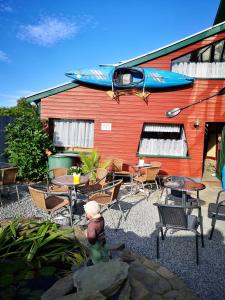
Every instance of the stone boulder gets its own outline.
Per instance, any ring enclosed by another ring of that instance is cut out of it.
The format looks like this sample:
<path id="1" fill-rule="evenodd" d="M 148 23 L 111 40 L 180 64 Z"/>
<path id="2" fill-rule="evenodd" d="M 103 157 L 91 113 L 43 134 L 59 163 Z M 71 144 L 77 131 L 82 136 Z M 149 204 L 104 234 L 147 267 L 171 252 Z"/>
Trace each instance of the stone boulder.
<path id="1" fill-rule="evenodd" d="M 111 296 L 117 292 L 120 288 L 123 283 L 126 279 L 128 275 L 129 264 L 118 260 L 112 260 L 108 262 L 101 262 L 92 266 L 86 267 L 81 269 L 74 273 L 73 278 L 74 282 L 74 286 L 76 287 L 78 292 L 93 292 L 100 291 L 100 293 L 107 297 Z"/>

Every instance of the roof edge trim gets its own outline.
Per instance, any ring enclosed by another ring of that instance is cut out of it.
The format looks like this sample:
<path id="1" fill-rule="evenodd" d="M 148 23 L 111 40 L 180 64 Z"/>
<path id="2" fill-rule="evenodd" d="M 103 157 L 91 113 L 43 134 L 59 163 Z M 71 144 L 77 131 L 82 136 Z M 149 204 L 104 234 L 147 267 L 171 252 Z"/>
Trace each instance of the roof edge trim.
<path id="1" fill-rule="evenodd" d="M 30 95 L 29 94 L 26 98 L 25 96 L 26 101 L 30 103 L 33 102 L 40 102 L 42 98 L 45 98 L 58 93 L 74 88 L 78 87 L 80 85 L 74 82 L 69 82 L 61 85 L 56 86 L 42 91 L 40 91 L 34 94 Z"/>

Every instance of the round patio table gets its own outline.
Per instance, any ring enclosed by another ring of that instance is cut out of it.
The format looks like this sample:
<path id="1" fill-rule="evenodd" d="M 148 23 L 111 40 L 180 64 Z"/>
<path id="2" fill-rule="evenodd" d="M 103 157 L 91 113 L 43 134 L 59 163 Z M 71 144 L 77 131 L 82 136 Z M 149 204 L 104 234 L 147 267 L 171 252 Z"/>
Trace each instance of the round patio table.
<path id="1" fill-rule="evenodd" d="M 76 211 L 77 197 L 77 187 L 88 182 L 89 178 L 87 175 L 81 175 L 80 178 L 80 182 L 75 184 L 73 181 L 73 175 L 65 175 L 63 176 L 55 177 L 52 181 L 53 184 L 63 186 L 68 186 L 69 190 L 69 197 L 71 213 L 71 219 L 73 219 L 73 211 Z M 72 190 L 76 191 L 75 192 L 75 197 L 73 202 L 72 194 Z"/>
<path id="2" fill-rule="evenodd" d="M 164 183 L 164 187 L 169 188 L 173 190 L 180 191 L 182 192 L 182 205 L 185 205 L 187 201 L 187 192 L 204 190 L 206 188 L 204 184 L 201 183 L 188 180 L 185 180 L 185 176 L 183 179 L 184 180 L 170 181 Z"/>

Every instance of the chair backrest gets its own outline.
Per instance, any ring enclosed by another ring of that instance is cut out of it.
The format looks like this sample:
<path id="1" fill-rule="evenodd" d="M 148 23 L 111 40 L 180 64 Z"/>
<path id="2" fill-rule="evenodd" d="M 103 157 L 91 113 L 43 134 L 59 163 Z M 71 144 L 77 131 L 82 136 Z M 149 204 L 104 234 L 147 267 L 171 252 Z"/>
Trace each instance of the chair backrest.
<path id="1" fill-rule="evenodd" d="M 102 168 L 97 168 L 96 173 L 96 181 L 99 182 L 103 187 L 104 183 L 105 185 L 106 179 L 108 172 L 106 169 Z"/>
<path id="2" fill-rule="evenodd" d="M 158 207 L 159 216 L 160 218 L 160 222 L 166 227 L 174 227 L 187 228 L 187 215 L 185 212 L 185 211 L 184 207 L 181 206 L 165 205 L 157 203 L 153 203 Z"/>
<path id="3" fill-rule="evenodd" d="M 121 159 L 113 159 L 112 164 L 114 173 L 115 172 L 122 171 L 123 165 L 123 160 Z"/>
<path id="4" fill-rule="evenodd" d="M 29 193 L 30 191 L 32 201 L 34 202 L 35 206 L 42 209 L 46 209 L 45 194 L 43 191 L 39 190 L 29 186 L 28 189 L 29 187 Z"/>
<path id="5" fill-rule="evenodd" d="M 161 162 L 154 161 L 150 163 L 151 165 L 151 167 L 156 167 L 160 168 L 162 164 Z"/>
<path id="6" fill-rule="evenodd" d="M 12 184 L 16 182 L 17 168 L 15 167 L 11 167 L 13 168 L 7 168 L 3 170 L 3 175 L 2 179 L 3 185 L 5 185 Z"/>
<path id="7" fill-rule="evenodd" d="M 67 175 L 68 169 L 66 168 L 52 168 L 54 169 L 50 169 L 49 172 L 50 177 L 54 178 L 57 177 Z"/>
<path id="8" fill-rule="evenodd" d="M 145 180 L 147 181 L 151 181 L 155 180 L 160 168 L 158 167 L 151 167 L 153 166 L 146 168 L 145 171 L 145 176 L 146 176 Z"/>
<path id="9" fill-rule="evenodd" d="M 113 200 L 117 200 L 117 199 L 121 185 L 122 185 L 123 180 L 119 180 L 115 182 L 111 187 L 112 188 L 111 195 L 111 203 Z"/>

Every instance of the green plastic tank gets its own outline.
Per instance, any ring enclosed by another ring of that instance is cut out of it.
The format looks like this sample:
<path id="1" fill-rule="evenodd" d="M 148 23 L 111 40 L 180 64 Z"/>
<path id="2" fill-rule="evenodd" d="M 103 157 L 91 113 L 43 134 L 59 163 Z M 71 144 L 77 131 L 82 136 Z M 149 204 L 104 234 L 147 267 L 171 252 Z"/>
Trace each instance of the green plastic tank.
<path id="1" fill-rule="evenodd" d="M 60 168 L 71 168 L 69 167 L 73 166 L 74 158 L 73 156 L 66 155 L 62 153 L 63 154 L 59 153 L 58 154 L 52 155 L 48 157 L 48 165 L 49 169 Z"/>

